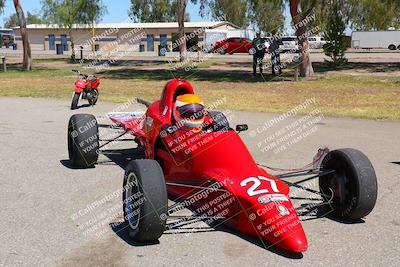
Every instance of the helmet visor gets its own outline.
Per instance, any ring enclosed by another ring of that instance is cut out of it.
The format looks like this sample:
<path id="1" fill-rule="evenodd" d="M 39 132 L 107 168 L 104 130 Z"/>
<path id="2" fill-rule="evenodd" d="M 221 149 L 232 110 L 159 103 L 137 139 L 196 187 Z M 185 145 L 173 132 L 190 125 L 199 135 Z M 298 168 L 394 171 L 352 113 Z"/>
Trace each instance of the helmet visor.
<path id="1" fill-rule="evenodd" d="M 180 107 L 177 107 L 177 110 L 182 118 L 185 119 L 192 120 L 196 120 L 203 119 L 204 117 L 204 106 L 201 104 L 187 104 Z"/>

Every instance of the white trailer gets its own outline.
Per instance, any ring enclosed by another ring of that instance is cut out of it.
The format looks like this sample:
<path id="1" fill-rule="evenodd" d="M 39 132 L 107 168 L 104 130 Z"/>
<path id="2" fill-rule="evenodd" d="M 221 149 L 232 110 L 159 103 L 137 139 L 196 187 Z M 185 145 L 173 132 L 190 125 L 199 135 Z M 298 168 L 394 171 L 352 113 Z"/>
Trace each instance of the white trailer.
<path id="1" fill-rule="evenodd" d="M 354 31 L 352 34 L 352 48 L 359 49 L 374 49 L 378 48 L 394 50 L 399 49 L 400 51 L 400 30 L 393 30 L 391 31 Z"/>

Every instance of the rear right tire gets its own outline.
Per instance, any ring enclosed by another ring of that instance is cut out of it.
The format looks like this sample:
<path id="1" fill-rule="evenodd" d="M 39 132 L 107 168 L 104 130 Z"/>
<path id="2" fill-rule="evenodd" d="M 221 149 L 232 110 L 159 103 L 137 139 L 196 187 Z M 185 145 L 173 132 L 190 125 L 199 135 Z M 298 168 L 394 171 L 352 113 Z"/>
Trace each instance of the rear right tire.
<path id="1" fill-rule="evenodd" d="M 388 46 L 388 49 L 391 50 L 396 50 L 396 46 L 393 44 L 392 44 Z"/>

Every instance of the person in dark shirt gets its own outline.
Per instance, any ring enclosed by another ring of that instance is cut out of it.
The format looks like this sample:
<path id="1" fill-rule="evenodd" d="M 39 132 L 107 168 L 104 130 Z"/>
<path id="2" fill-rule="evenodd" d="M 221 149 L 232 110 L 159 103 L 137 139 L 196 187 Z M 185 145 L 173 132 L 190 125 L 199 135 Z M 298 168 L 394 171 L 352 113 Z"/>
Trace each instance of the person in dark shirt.
<path id="1" fill-rule="evenodd" d="M 257 32 L 256 36 L 253 41 L 252 44 L 253 44 L 252 47 L 251 52 L 253 55 L 253 75 L 255 78 L 257 71 L 257 65 L 259 66 L 261 75 L 263 74 L 263 59 L 265 55 L 266 46 L 265 45 L 265 40 L 263 40 L 260 36 L 260 32 Z"/>
<path id="2" fill-rule="evenodd" d="M 277 71 L 279 74 L 280 75 L 282 75 L 282 67 L 280 59 L 280 54 L 279 45 L 281 44 L 281 40 L 277 34 L 276 31 L 273 31 L 272 34 L 272 40 L 269 47 L 269 52 L 271 56 L 272 75 L 276 75 Z"/>

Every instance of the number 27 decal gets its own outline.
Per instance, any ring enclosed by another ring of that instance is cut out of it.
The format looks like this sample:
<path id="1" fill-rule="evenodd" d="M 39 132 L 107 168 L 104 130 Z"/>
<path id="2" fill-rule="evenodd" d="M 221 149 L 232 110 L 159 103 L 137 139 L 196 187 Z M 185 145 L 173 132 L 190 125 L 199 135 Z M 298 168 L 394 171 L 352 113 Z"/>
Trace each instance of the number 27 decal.
<path id="1" fill-rule="evenodd" d="M 257 176 L 259 177 L 250 177 L 245 179 L 240 183 L 241 187 L 245 187 L 248 183 L 254 183 L 248 188 L 247 192 L 249 196 L 253 196 L 265 193 L 267 193 L 270 191 L 267 189 L 257 189 L 261 186 L 262 182 L 260 181 L 266 181 L 270 183 L 270 186 L 273 192 L 278 193 L 279 193 L 276 182 L 272 179 L 261 176 Z"/>

